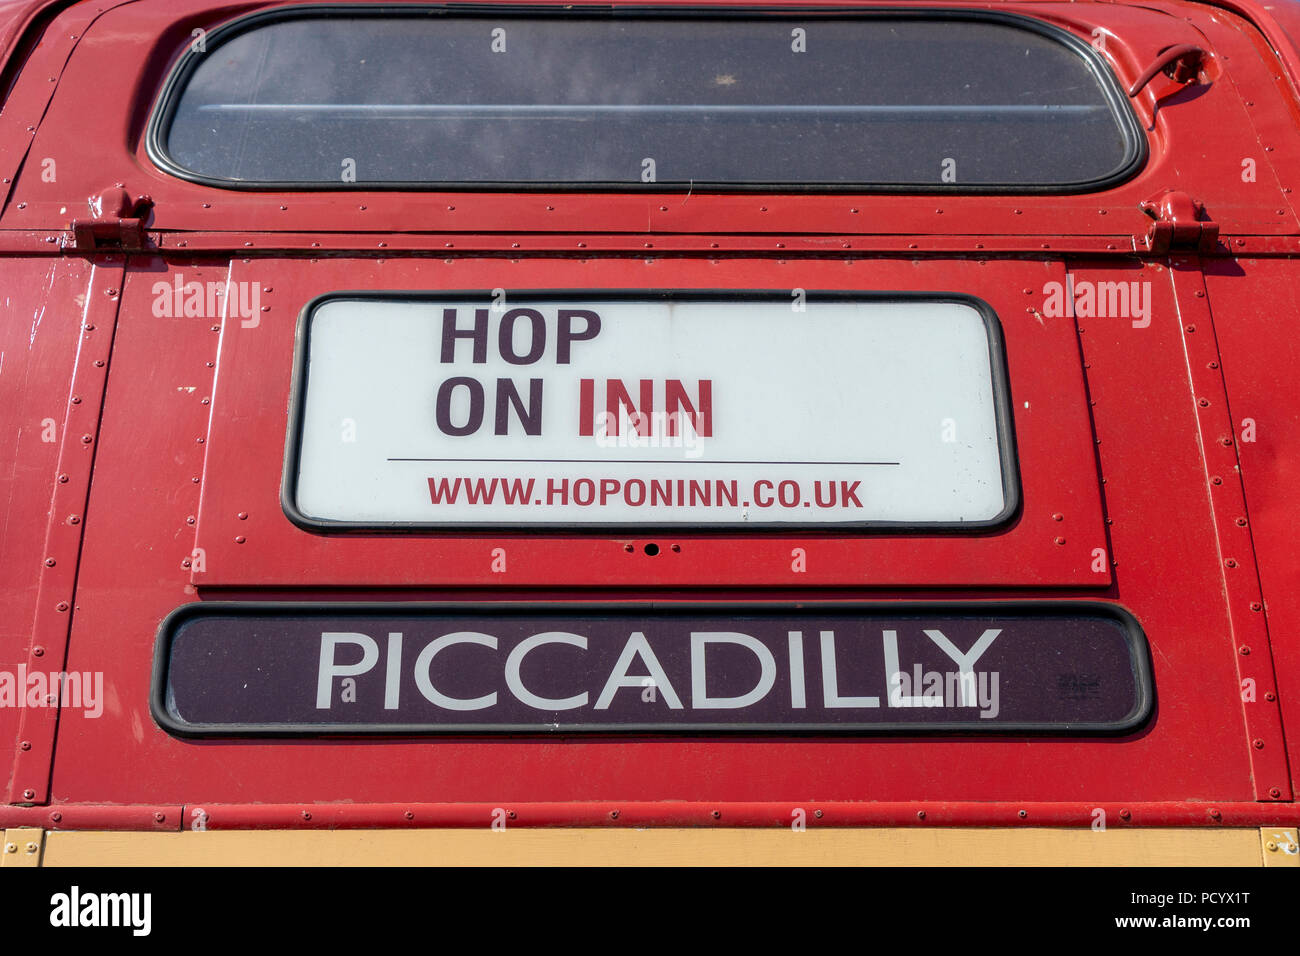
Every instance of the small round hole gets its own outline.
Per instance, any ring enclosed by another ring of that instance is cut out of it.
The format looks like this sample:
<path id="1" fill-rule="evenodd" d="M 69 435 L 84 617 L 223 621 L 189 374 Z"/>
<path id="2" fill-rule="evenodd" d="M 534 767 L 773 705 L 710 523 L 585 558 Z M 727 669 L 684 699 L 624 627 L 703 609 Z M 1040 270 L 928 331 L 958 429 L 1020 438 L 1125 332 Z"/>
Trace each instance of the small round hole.
<path id="1" fill-rule="evenodd" d="M 656 556 L 659 554 L 660 550 L 659 546 L 654 543 L 649 543 L 644 546 L 644 551 L 647 556 Z"/>

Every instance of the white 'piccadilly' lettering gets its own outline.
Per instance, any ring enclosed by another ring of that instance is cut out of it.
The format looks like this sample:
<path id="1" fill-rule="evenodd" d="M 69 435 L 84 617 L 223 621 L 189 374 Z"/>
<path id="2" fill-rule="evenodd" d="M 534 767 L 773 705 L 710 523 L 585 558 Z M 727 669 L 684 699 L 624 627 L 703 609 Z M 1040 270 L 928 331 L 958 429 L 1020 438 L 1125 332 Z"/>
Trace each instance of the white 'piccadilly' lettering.
<path id="1" fill-rule="evenodd" d="M 777 685 L 778 659 L 770 645 L 741 632 L 699 631 L 689 633 L 689 705 L 684 703 L 643 631 L 630 633 L 592 705 L 589 690 L 575 685 L 567 697 L 544 697 L 528 686 L 524 677 L 525 661 L 536 655 L 587 653 L 590 644 L 584 635 L 555 631 L 531 635 L 513 645 L 502 664 L 504 690 L 517 701 L 537 711 L 551 712 L 582 709 L 608 710 L 621 690 L 630 689 L 641 696 L 648 685 L 656 690 L 649 700 L 661 700 L 671 710 L 739 710 L 755 706 L 769 696 Z M 980 718 L 993 719 L 1000 713 L 998 672 L 977 669 L 978 663 L 1003 631 L 999 628 L 986 629 L 967 651 L 962 651 L 940 629 L 923 627 L 924 636 L 953 662 L 954 670 L 926 670 L 918 661 L 905 668 L 901 665 L 897 630 L 881 631 L 887 708 L 931 707 L 978 710 Z M 381 656 L 379 640 L 361 632 L 322 632 L 316 686 L 316 709 L 334 710 L 337 685 L 377 669 Z M 425 700 L 444 710 L 461 712 L 487 710 L 498 705 L 500 692 L 487 685 L 480 697 L 454 698 L 437 687 L 434 675 L 435 657 L 452 645 L 474 645 L 485 649 L 472 653 L 490 655 L 500 652 L 498 637 L 475 632 L 455 632 L 432 639 L 417 654 L 413 670 L 416 687 Z M 880 709 L 881 697 L 842 686 L 839 665 L 844 649 L 838 649 L 834 630 L 820 630 L 821 706 L 826 709 Z M 709 648 L 727 644 L 751 654 L 759 668 L 756 682 L 742 693 L 720 695 L 710 689 L 719 676 Z M 804 636 L 802 631 L 788 631 L 785 663 L 789 677 L 791 709 L 805 709 L 808 704 Z M 404 634 L 389 632 L 384 667 L 384 709 L 395 710 L 400 704 Z"/>

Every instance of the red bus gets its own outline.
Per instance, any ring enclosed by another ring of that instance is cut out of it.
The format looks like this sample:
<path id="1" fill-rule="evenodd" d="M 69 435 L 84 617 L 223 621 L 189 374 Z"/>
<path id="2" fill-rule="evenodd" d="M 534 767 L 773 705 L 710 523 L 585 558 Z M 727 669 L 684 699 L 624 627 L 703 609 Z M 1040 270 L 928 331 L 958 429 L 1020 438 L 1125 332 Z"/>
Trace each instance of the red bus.
<path id="1" fill-rule="evenodd" d="M 0 725 L 7 865 L 356 861 L 546 862 L 1165 863 L 1297 865 L 1300 690 L 1297 344 L 1300 5 L 1246 0 L 1111 2 L 453 4 L 17 0 L 0 5 L 0 434 Z"/>

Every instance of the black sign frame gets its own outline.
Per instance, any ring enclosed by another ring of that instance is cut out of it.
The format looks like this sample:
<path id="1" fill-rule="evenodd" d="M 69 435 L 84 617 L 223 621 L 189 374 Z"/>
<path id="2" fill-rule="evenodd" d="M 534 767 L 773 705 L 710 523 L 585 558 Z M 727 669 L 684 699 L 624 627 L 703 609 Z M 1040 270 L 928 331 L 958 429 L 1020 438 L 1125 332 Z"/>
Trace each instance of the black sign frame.
<path id="1" fill-rule="evenodd" d="M 1148 641 L 1138 619 L 1124 607 L 1111 602 L 1069 599 L 1060 601 L 1029 600 L 892 602 L 884 601 L 738 602 L 734 601 L 634 602 L 294 602 L 202 601 L 179 606 L 161 621 L 156 638 L 149 709 L 159 728 L 178 738 L 337 738 L 478 737 L 505 736 L 544 739 L 569 736 L 649 737 L 667 739 L 707 736 L 764 738 L 815 737 L 915 737 L 954 736 L 998 739 L 1010 736 L 1111 737 L 1140 732 L 1155 715 L 1156 699 Z M 1108 618 L 1120 625 L 1127 641 L 1137 703 L 1122 720 L 1084 724 L 1063 722 L 990 724 L 974 720 L 917 723 L 815 724 L 728 723 L 724 724 L 616 723 L 571 725 L 529 724 L 192 724 L 177 718 L 168 706 L 168 672 L 172 642 L 181 625 L 195 617 L 213 615 L 274 617 L 318 614 L 327 620 L 346 615 L 398 616 L 555 615 L 558 625 L 577 616 L 605 616 L 640 613 L 666 617 L 690 617 L 705 614 L 734 613 L 747 615 L 840 614 L 844 613 L 953 617 L 1018 615 L 1067 619 Z"/>

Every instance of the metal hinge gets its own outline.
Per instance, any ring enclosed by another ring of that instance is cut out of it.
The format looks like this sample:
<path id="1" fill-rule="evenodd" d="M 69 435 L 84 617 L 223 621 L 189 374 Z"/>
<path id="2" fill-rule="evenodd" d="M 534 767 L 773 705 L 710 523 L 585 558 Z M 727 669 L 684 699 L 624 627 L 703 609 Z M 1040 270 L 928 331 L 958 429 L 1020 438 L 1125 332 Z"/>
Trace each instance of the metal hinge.
<path id="1" fill-rule="evenodd" d="M 9 867 L 40 867 L 42 860 L 46 832 L 40 828 L 13 828 L 5 831 L 3 847 L 0 853 L 0 866 Z"/>
<path id="2" fill-rule="evenodd" d="M 1177 249 L 1211 252 L 1215 250 L 1218 240 L 1219 227 L 1207 214 L 1204 205 L 1180 190 L 1169 190 L 1141 204 L 1142 210 L 1154 219 L 1145 238 L 1146 250 L 1158 254 Z"/>
<path id="3" fill-rule="evenodd" d="M 72 240 L 70 247 L 78 252 L 117 251 L 143 251 L 149 246 L 144 224 L 153 205 L 152 199 L 145 195 L 133 197 L 119 184 L 90 198 L 88 202 L 90 217 L 85 219 L 74 219 L 71 224 Z"/>

